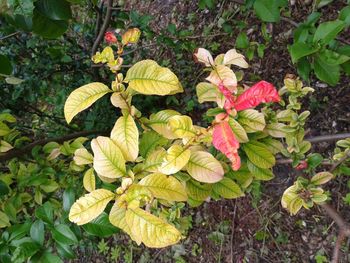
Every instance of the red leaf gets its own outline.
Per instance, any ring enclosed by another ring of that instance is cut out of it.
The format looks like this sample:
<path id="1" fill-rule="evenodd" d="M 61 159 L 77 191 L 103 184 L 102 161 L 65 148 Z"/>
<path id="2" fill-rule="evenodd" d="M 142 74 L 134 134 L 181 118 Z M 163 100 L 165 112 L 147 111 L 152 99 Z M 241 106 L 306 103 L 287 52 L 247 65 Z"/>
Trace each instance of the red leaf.
<path id="1" fill-rule="evenodd" d="M 237 151 L 239 147 L 239 143 L 236 138 L 234 134 L 227 121 L 223 121 L 218 124 L 215 125 L 213 131 L 213 142 L 212 142 L 215 148 L 227 156 L 227 157 L 232 163 L 232 169 L 236 171 L 240 168 L 240 158 L 237 152 Z"/>
<path id="2" fill-rule="evenodd" d="M 238 111 L 239 111 L 255 107 L 261 103 L 274 102 L 279 102 L 280 98 L 276 89 L 272 84 L 265 81 L 260 81 L 244 92 L 237 99 L 234 104 L 234 108 Z"/>

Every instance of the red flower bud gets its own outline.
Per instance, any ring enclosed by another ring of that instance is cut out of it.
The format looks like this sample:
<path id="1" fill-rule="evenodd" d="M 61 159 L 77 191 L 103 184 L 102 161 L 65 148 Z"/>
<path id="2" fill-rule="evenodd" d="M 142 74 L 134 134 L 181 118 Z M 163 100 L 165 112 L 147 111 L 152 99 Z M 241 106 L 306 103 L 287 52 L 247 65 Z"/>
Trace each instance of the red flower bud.
<path id="1" fill-rule="evenodd" d="M 117 39 L 114 33 L 115 32 L 109 31 L 107 32 L 106 32 L 104 37 L 106 42 L 109 44 L 112 44 L 117 42 Z"/>
<path id="2" fill-rule="evenodd" d="M 308 168 L 308 163 L 304 160 L 302 161 L 300 161 L 298 165 L 297 165 L 295 169 L 298 170 L 303 170 L 307 168 Z"/>

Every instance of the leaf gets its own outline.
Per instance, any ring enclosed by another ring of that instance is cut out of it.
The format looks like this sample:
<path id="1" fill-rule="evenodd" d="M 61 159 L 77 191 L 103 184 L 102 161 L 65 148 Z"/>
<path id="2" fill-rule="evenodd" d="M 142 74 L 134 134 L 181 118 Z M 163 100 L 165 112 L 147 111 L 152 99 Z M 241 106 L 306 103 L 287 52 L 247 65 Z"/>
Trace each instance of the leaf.
<path id="1" fill-rule="evenodd" d="M 249 141 L 247 134 L 243 127 L 234 119 L 231 117 L 230 117 L 228 122 L 233 132 L 237 139 L 240 143 L 244 143 Z"/>
<path id="2" fill-rule="evenodd" d="M 161 166 L 159 169 L 160 172 L 168 175 L 173 174 L 174 174 L 179 171 L 188 163 L 190 156 L 191 153 L 189 149 L 184 149 L 182 146 L 178 145 L 172 145 L 167 151 L 167 153 Z"/>
<path id="3" fill-rule="evenodd" d="M 224 172 L 223 168 L 219 161 L 214 158 L 210 153 L 202 151 L 195 151 L 191 153 L 190 158 L 187 164 L 186 169 L 189 174 L 195 179 L 200 182 L 210 183 L 214 183 L 219 181 L 223 178 Z"/>
<path id="4" fill-rule="evenodd" d="M 223 60 L 223 64 L 228 65 L 234 65 L 238 66 L 242 68 L 248 68 L 249 66 L 247 62 L 245 60 L 243 55 L 238 53 L 237 52 L 235 49 L 231 49 L 225 53 Z"/>
<path id="5" fill-rule="evenodd" d="M 129 109 L 132 97 L 124 92 L 114 92 L 110 98 L 112 105 L 118 108 L 125 109 Z M 126 97 L 125 99 L 123 98 Z"/>
<path id="6" fill-rule="evenodd" d="M 249 170 L 253 175 L 255 179 L 259 180 L 266 181 L 270 180 L 274 178 L 274 176 L 273 172 L 269 169 L 264 169 L 257 166 L 252 163 L 253 162 L 248 161 L 247 164 Z"/>
<path id="7" fill-rule="evenodd" d="M 271 0 L 256 0 L 254 3 L 254 9 L 257 15 L 262 21 L 267 22 L 278 22 L 280 19 L 280 12 L 279 8 L 286 5 L 287 1 Z"/>
<path id="8" fill-rule="evenodd" d="M 227 121 L 223 121 L 220 123 L 215 125 L 213 131 L 213 140 L 212 142 L 214 147 L 221 152 L 231 161 L 231 165 L 232 169 L 236 171 L 240 168 L 240 164 L 241 164 L 240 158 L 237 152 L 239 148 L 239 143 L 234 135 L 232 130 L 229 125 Z"/>
<path id="9" fill-rule="evenodd" d="M 93 168 L 89 168 L 85 173 L 83 179 L 83 185 L 86 191 L 91 192 L 95 190 L 95 177 Z"/>
<path id="10" fill-rule="evenodd" d="M 304 43 L 300 42 L 297 42 L 295 43 L 289 47 L 289 51 L 292 59 L 292 62 L 295 63 L 301 58 L 307 56 L 308 56 L 318 51 L 320 49 L 317 47 L 315 47 L 309 44 Z"/>
<path id="11" fill-rule="evenodd" d="M 0 123 L 0 136 L 5 136 L 11 132 L 11 130 L 5 123 L 1 122 Z"/>
<path id="12" fill-rule="evenodd" d="M 195 50 L 194 54 L 195 62 L 203 63 L 205 66 L 209 67 L 213 65 L 214 65 L 214 61 L 212 56 L 210 52 L 207 50 L 203 48 L 199 48 Z"/>
<path id="13" fill-rule="evenodd" d="M 141 156 L 145 158 L 158 146 L 163 146 L 167 144 L 168 140 L 163 137 L 157 133 L 153 131 L 148 131 L 150 132 L 144 132 L 142 135 L 139 146 L 140 148 L 140 152 Z"/>
<path id="14" fill-rule="evenodd" d="M 7 142 L 3 140 L 0 140 L 0 153 L 3 153 L 8 151 L 14 148 L 13 147 L 13 146 Z"/>
<path id="15" fill-rule="evenodd" d="M 101 175 L 108 178 L 118 178 L 124 176 L 126 173 L 125 161 L 122 153 L 118 146 L 109 138 L 100 136 L 91 141 L 91 147 L 94 153 L 94 162 L 93 166 L 96 172 Z"/>
<path id="16" fill-rule="evenodd" d="M 70 245 L 78 243 L 77 237 L 75 235 L 68 226 L 63 224 L 59 224 L 54 227 L 54 229 L 52 229 L 52 236 L 55 241 L 60 243 L 61 244 Z"/>
<path id="17" fill-rule="evenodd" d="M 84 165 L 93 163 L 93 158 L 92 154 L 91 154 L 84 148 L 79 148 L 74 152 L 74 156 L 73 158 L 74 162 L 78 165 Z"/>
<path id="18" fill-rule="evenodd" d="M 340 66 L 338 65 L 329 65 L 323 60 L 319 57 L 316 57 L 314 61 L 314 70 L 317 77 L 319 79 L 333 86 L 337 84 L 339 82 L 340 76 Z"/>
<path id="19" fill-rule="evenodd" d="M 179 138 L 185 138 L 192 137 L 196 135 L 196 133 L 193 126 L 191 117 L 185 116 L 176 115 L 168 119 L 168 124 L 173 134 L 174 134 Z"/>
<path id="20" fill-rule="evenodd" d="M 234 108 L 238 111 L 240 111 L 251 108 L 255 108 L 257 106 L 262 103 L 275 102 L 279 102 L 280 98 L 276 89 L 272 84 L 265 81 L 259 81 L 259 82 L 255 84 L 240 95 L 238 97 L 234 104 Z"/>
<path id="21" fill-rule="evenodd" d="M 276 154 L 282 151 L 284 148 L 283 144 L 279 141 L 271 138 L 264 138 L 264 139 L 260 141 L 268 148 L 270 152 L 275 155 Z"/>
<path id="22" fill-rule="evenodd" d="M 186 188 L 189 195 L 192 199 L 199 201 L 203 201 L 208 198 L 212 190 L 212 184 L 202 184 L 196 181 L 192 180 L 188 180 L 186 183 Z"/>
<path id="23" fill-rule="evenodd" d="M 133 65 L 128 71 L 126 76 L 125 81 L 129 83 L 129 87 L 138 92 L 142 94 L 149 95 L 159 95 L 161 96 L 183 92 L 183 89 L 176 75 L 172 71 L 167 68 L 159 66 L 155 61 L 151 60 L 143 60 Z"/>
<path id="24" fill-rule="evenodd" d="M 213 191 L 217 194 L 221 196 L 226 199 L 232 199 L 244 196 L 244 194 L 238 185 L 232 180 L 226 177 L 225 176 L 222 180 L 213 185 Z"/>
<path id="25" fill-rule="evenodd" d="M 9 217 L 4 213 L 1 210 L 0 212 L 0 228 L 2 228 L 9 227 L 10 225 Z"/>
<path id="26" fill-rule="evenodd" d="M 93 220 L 89 223 L 83 225 L 83 229 L 89 234 L 94 236 L 103 237 L 108 237 L 118 232 L 118 228 L 111 224 L 108 218 L 108 216 L 104 211 L 102 214 Z"/>
<path id="27" fill-rule="evenodd" d="M 42 14 L 36 10 L 34 10 L 33 21 L 33 32 L 44 38 L 53 39 L 57 38 L 64 34 L 67 30 L 69 25 L 68 21 L 62 20 L 52 20 Z"/>
<path id="28" fill-rule="evenodd" d="M 350 26 L 350 5 L 349 5 L 345 7 L 340 11 L 339 16 L 339 20 L 341 20 L 345 22 L 346 24 L 346 26 Z"/>
<path id="29" fill-rule="evenodd" d="M 321 185 L 326 183 L 335 177 L 334 176 L 332 173 L 328 172 L 320 172 L 316 174 L 311 178 L 311 183 L 313 183 L 315 185 Z"/>
<path id="30" fill-rule="evenodd" d="M 167 153 L 166 152 L 163 148 L 160 148 L 150 153 L 147 157 L 144 163 L 144 170 L 150 172 L 158 172 L 161 165 L 162 165 L 163 161 L 166 156 Z"/>
<path id="31" fill-rule="evenodd" d="M 222 84 L 231 91 L 235 90 L 237 85 L 237 80 L 236 76 L 232 70 L 228 67 L 224 65 L 218 65 L 214 67 L 214 68 L 206 79 L 207 80 L 218 87 L 221 83 Z"/>
<path id="32" fill-rule="evenodd" d="M 103 189 L 93 190 L 92 192 L 81 197 L 74 203 L 70 210 L 69 215 L 69 220 L 79 225 L 82 225 L 87 223 L 98 217 L 104 210 L 107 205 L 115 196 L 113 192 Z"/>
<path id="33" fill-rule="evenodd" d="M 118 201 L 112 206 L 112 208 L 109 215 L 109 221 L 115 226 L 121 229 L 125 232 L 134 240 L 136 239 L 132 236 L 132 235 L 131 231 L 126 221 L 126 208 L 124 207 L 119 206 Z"/>
<path id="34" fill-rule="evenodd" d="M 10 75 L 12 73 L 13 69 L 13 68 L 9 59 L 7 56 L 0 54 L 0 72 L 1 74 Z"/>
<path id="35" fill-rule="evenodd" d="M 225 98 L 223 94 L 220 92 L 216 86 L 210 83 L 204 82 L 200 82 L 196 87 L 196 91 L 199 103 L 210 102 L 217 102 L 217 103 L 219 107 L 223 107 L 225 102 Z"/>
<path id="36" fill-rule="evenodd" d="M 92 105 L 96 101 L 107 93 L 112 92 L 107 86 L 102 83 L 98 82 L 95 82 L 82 86 L 71 93 L 67 99 L 65 103 L 64 109 L 64 113 L 67 123 L 70 123 L 74 116 L 75 116 L 80 112 L 86 109 Z"/>
<path id="37" fill-rule="evenodd" d="M 62 196 L 63 202 L 62 206 L 64 211 L 69 211 L 75 200 L 75 189 L 73 187 L 69 187 L 65 189 Z"/>
<path id="38" fill-rule="evenodd" d="M 42 206 L 38 207 L 35 211 L 35 216 L 43 221 L 48 224 L 53 224 L 53 208 L 50 202 L 45 202 Z"/>
<path id="39" fill-rule="evenodd" d="M 336 21 L 330 21 L 319 24 L 319 25 L 316 30 L 314 35 L 313 42 L 317 42 L 320 41 L 324 44 L 327 44 L 337 36 L 344 28 L 346 24 L 345 22 L 338 20 L 334 20 Z"/>
<path id="40" fill-rule="evenodd" d="M 122 116 L 118 119 L 113 128 L 111 132 L 111 138 L 121 151 L 126 161 L 135 161 L 138 156 L 139 150 L 139 134 L 138 129 L 133 118 L 130 114 Z"/>
<path id="41" fill-rule="evenodd" d="M 173 116 L 179 115 L 181 114 L 173 110 L 163 110 L 151 115 L 150 120 L 145 123 L 152 128 L 155 131 L 163 136 L 168 139 L 175 139 L 176 137 L 172 132 L 168 126 L 168 120 Z"/>
<path id="42" fill-rule="evenodd" d="M 179 202 L 187 200 L 187 195 L 186 191 L 184 187 L 176 178 L 159 173 L 154 173 L 143 178 L 139 183 L 141 185 L 147 188 L 151 192 L 154 197 L 162 199 L 169 201 L 177 201 Z"/>
<path id="43" fill-rule="evenodd" d="M 265 145 L 259 142 L 255 141 L 250 141 L 242 146 L 248 158 L 252 163 L 258 167 L 263 168 L 271 168 L 275 163 L 275 158 Z"/>
<path id="44" fill-rule="evenodd" d="M 5 80 L 7 84 L 16 85 L 18 85 L 22 83 L 23 82 L 25 81 L 22 79 L 11 76 L 10 77 L 6 77 Z"/>
<path id="45" fill-rule="evenodd" d="M 63 0 L 37 0 L 35 4 L 36 10 L 40 12 L 40 13 L 53 20 L 68 20 L 72 18 L 72 15 L 69 3 Z"/>
<path id="46" fill-rule="evenodd" d="M 265 126 L 265 131 L 271 136 L 277 138 L 284 138 L 286 136 L 286 132 L 282 129 L 287 125 L 280 123 L 271 123 Z"/>
<path id="47" fill-rule="evenodd" d="M 30 237 L 37 243 L 41 245 L 45 244 L 44 243 L 45 236 L 44 227 L 44 223 L 40 220 L 36 220 L 32 225 L 30 229 Z"/>
<path id="48" fill-rule="evenodd" d="M 249 109 L 238 113 L 238 121 L 248 134 L 249 133 L 250 133 L 258 131 L 262 131 L 265 127 L 265 123 L 264 114 L 261 113 L 255 110 Z"/>
<path id="49" fill-rule="evenodd" d="M 173 226 L 167 223 L 161 219 L 139 208 L 133 209 L 127 209 L 125 214 L 126 220 L 132 234 L 132 237 L 138 237 L 137 243 L 143 242 L 147 247 L 156 248 L 160 248 L 172 245 L 177 243 L 181 238 L 181 233 Z"/>

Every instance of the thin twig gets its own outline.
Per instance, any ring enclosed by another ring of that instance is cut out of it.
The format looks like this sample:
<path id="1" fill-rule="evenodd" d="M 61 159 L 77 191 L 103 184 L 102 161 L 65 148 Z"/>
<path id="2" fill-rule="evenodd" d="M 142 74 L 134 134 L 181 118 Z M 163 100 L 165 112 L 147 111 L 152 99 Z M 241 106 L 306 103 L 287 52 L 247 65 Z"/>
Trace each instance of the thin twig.
<path id="1" fill-rule="evenodd" d="M 348 138 L 350 137 L 350 133 L 339 133 L 341 134 L 336 134 L 324 135 L 313 137 L 305 138 L 305 140 L 310 142 L 311 143 L 326 142 L 335 141 Z"/>
<path id="2" fill-rule="evenodd" d="M 83 131 L 55 138 L 49 138 L 35 141 L 19 149 L 13 149 L 3 154 L 0 154 L 0 162 L 3 162 L 16 157 L 20 157 L 25 154 L 29 153 L 35 146 L 40 145 L 44 145 L 50 142 L 55 142 L 59 143 L 80 137 L 86 136 L 94 134 L 105 134 L 109 133 L 107 131 L 95 130 L 92 130 L 88 131 Z"/>
<path id="3" fill-rule="evenodd" d="M 0 37 L 0 41 L 4 40 L 13 36 L 15 36 L 21 32 L 19 31 L 12 33 L 1 38 Z"/>
<path id="4" fill-rule="evenodd" d="M 104 21 L 102 25 L 98 35 L 94 42 L 94 43 L 92 47 L 91 53 L 92 57 L 96 52 L 98 47 L 103 39 L 105 33 L 109 25 L 112 13 L 113 0 L 107 0 L 106 17 L 105 15 Z"/>

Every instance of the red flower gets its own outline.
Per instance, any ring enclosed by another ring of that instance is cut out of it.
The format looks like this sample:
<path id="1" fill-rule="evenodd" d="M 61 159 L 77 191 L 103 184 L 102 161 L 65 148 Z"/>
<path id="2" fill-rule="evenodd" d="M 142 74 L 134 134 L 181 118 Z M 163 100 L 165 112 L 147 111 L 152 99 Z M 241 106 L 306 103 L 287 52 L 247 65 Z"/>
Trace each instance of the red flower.
<path id="1" fill-rule="evenodd" d="M 303 170 L 308 168 L 308 163 L 304 160 L 302 161 L 300 161 L 298 165 L 297 165 L 295 169 L 298 170 Z"/>
<path id="2" fill-rule="evenodd" d="M 115 32 L 109 31 L 108 30 L 105 34 L 104 39 L 105 37 L 105 41 L 109 44 L 112 44 L 117 42 L 117 39 L 114 33 Z"/>

